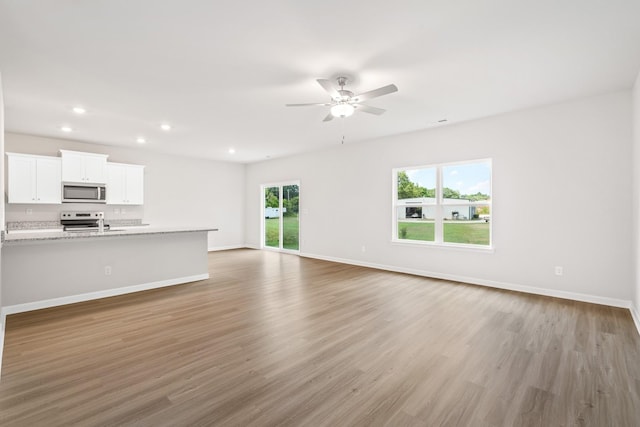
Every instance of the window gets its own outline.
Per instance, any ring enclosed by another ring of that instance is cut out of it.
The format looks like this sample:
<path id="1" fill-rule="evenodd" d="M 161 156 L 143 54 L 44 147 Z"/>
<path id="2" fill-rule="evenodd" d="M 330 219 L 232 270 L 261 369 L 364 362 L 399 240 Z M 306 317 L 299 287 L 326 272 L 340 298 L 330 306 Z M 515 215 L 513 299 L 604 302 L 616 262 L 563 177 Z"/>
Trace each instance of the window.
<path id="1" fill-rule="evenodd" d="M 430 244 L 483 247 L 491 247 L 491 159 L 476 161 L 393 169 L 393 241 Z"/>

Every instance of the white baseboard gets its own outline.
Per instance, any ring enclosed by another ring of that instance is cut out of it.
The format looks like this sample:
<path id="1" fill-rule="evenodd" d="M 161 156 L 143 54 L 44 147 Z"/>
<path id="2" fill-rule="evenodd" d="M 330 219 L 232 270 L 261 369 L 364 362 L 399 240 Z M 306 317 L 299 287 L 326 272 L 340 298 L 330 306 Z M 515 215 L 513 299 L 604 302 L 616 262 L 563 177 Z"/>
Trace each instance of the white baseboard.
<path id="1" fill-rule="evenodd" d="M 244 245 L 233 245 L 229 246 L 219 246 L 209 247 L 208 250 L 209 252 L 220 251 L 238 249 L 246 248 L 246 246 Z"/>
<path id="2" fill-rule="evenodd" d="M 448 280 L 513 291 L 546 296 L 617 307 L 631 309 L 632 305 L 630 300 L 625 300 L 585 294 L 554 290 L 508 283 L 457 275 L 446 274 L 422 270 L 405 268 L 353 260 L 306 253 L 300 253 L 300 256 L 340 263 L 360 266 L 433 278 Z"/>
<path id="3" fill-rule="evenodd" d="M 208 273 L 171 279 L 105 290 L 50 299 L 2 307 L 0 314 L 3 320 L 3 326 L 7 315 L 75 303 L 131 293 L 159 288 L 207 279 L 211 276 Z"/>
<path id="4" fill-rule="evenodd" d="M 629 309 L 631 313 L 634 322 L 637 330 L 640 335 L 640 316 L 637 309 L 633 304 Z"/>

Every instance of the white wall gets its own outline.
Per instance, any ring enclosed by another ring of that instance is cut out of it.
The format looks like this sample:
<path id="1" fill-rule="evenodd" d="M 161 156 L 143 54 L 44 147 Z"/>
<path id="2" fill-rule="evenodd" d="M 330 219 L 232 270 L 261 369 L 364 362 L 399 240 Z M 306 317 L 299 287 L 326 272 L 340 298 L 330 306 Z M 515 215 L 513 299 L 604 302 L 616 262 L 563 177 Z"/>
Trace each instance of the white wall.
<path id="1" fill-rule="evenodd" d="M 634 240 L 633 261 L 635 269 L 634 298 L 634 307 L 633 311 L 637 326 L 640 332 L 640 255 L 640 74 L 638 74 L 633 90 L 633 154 L 632 158 L 633 178 L 633 201 L 634 205 L 633 214 L 633 236 Z"/>
<path id="2" fill-rule="evenodd" d="M 2 77 L 0 73 L 0 155 L 4 159 L 4 105 L 2 85 Z M 0 366 L 2 361 L 2 353 L 4 332 L 4 317 L 0 315 Z M 5 219 L 4 203 L 0 203 L 0 231 L 5 229 Z M 0 190 L 4 195 L 4 161 L 0 161 Z M 1 268 L 0 266 L 0 307 L 2 307 L 2 291 Z M 1 259 L 2 247 L 2 243 L 0 243 L 0 257 Z"/>
<path id="3" fill-rule="evenodd" d="M 168 155 L 140 149 L 115 147 L 68 140 L 38 137 L 29 135 L 6 133 L 6 151 L 54 156 L 59 156 L 59 149 L 63 149 L 108 154 L 108 161 L 145 165 L 145 206 L 126 206 L 127 214 L 115 214 L 112 207 L 104 205 L 90 205 L 94 210 L 103 209 L 107 219 L 142 218 L 144 223 L 149 223 L 154 226 L 208 226 L 219 228 L 218 232 L 209 232 L 209 249 L 243 246 L 244 241 L 243 228 L 244 216 L 244 165 L 239 164 Z M 58 221 L 60 210 L 86 209 L 86 205 L 74 204 L 52 205 L 14 205 L 6 204 L 6 221 L 37 220 Z M 32 215 L 26 216 L 26 208 L 34 210 Z"/>
<path id="4" fill-rule="evenodd" d="M 625 91 L 377 140 L 340 146 L 333 149 L 248 165 L 246 171 L 246 204 L 248 215 L 245 230 L 246 242 L 253 247 L 260 245 L 260 184 L 299 179 L 301 183 L 301 253 L 425 274 L 524 290 L 561 295 L 622 305 L 632 300 L 632 289 L 631 186 L 631 92 Z M 492 214 L 494 253 L 434 247 L 418 247 L 391 243 L 391 169 L 397 167 L 483 158 L 493 158 L 493 209 Z M 553 266 L 564 266 L 564 276 L 555 276 Z M 575 215 L 577 205 L 584 214 Z M 384 120 L 383 116 L 369 119 Z"/>

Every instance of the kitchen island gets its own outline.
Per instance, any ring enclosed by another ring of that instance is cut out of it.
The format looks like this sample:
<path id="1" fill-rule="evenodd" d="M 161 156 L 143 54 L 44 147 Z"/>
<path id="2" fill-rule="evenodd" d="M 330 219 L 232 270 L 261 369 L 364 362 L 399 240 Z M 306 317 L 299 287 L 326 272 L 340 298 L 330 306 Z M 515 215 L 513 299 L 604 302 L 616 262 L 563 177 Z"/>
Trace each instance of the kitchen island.
<path id="1" fill-rule="evenodd" d="M 2 265 L 3 301 L 2 311 L 4 315 L 15 313 L 185 283 L 209 278 L 207 255 L 207 234 L 218 229 L 202 227 L 121 227 L 116 230 L 101 232 L 76 232 L 50 231 L 6 234 L 4 239 Z"/>

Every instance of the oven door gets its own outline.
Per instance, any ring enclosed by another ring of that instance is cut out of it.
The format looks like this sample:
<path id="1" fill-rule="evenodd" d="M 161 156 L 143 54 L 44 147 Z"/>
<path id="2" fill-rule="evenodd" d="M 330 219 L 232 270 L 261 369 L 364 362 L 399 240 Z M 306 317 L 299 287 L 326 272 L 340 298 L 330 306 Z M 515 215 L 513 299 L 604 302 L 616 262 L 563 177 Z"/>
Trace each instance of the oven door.
<path id="1" fill-rule="evenodd" d="M 106 191 L 105 186 L 99 185 L 66 184 L 63 184 L 63 202 L 68 203 L 106 203 Z"/>

